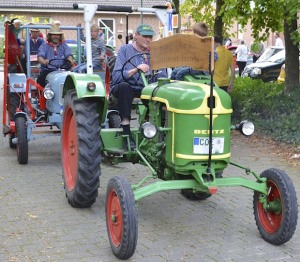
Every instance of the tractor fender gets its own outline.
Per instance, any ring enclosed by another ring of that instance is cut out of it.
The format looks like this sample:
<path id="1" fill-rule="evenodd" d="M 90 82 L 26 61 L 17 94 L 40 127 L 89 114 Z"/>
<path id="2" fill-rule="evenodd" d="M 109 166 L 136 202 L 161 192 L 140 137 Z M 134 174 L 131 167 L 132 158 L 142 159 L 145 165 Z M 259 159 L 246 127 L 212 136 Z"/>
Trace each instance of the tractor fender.
<path id="1" fill-rule="evenodd" d="M 19 117 L 22 117 L 26 119 L 28 118 L 26 113 L 24 112 L 16 112 L 13 117 L 13 121 L 14 120 Z"/>
<path id="2" fill-rule="evenodd" d="M 98 105 L 98 112 L 102 122 L 104 122 L 106 118 L 106 113 L 108 105 L 105 86 L 102 81 L 100 76 L 96 74 L 89 74 L 70 73 L 66 78 L 63 88 L 62 96 L 64 97 L 67 91 L 70 90 L 75 89 L 77 94 L 78 99 L 85 98 L 89 98 L 97 101 Z M 87 90 L 87 86 L 90 82 L 95 83 L 96 87 L 94 91 Z"/>

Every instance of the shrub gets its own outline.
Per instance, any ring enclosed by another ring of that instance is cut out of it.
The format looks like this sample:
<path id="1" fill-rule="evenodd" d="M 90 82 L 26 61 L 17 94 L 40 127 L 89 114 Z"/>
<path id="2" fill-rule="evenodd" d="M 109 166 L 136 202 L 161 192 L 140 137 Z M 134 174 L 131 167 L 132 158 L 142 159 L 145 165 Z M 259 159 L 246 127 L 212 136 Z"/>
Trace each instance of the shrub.
<path id="1" fill-rule="evenodd" d="M 272 83 L 265 83 L 260 80 L 253 80 L 249 78 L 237 78 L 235 82 L 234 88 L 231 94 L 232 100 L 232 106 L 234 111 L 233 116 L 233 121 L 239 121 L 245 119 L 253 121 L 258 132 L 266 134 L 277 140 L 292 144 L 300 144 L 300 117 L 300 90 L 299 88 L 288 96 L 284 95 L 284 87 L 282 84 Z"/>

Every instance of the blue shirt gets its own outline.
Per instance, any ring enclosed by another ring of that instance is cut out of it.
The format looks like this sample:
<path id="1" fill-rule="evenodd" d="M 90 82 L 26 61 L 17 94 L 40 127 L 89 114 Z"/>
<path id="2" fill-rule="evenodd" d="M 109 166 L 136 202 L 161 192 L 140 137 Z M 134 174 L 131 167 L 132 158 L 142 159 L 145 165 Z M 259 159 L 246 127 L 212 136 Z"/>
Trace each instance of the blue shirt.
<path id="1" fill-rule="evenodd" d="M 39 47 L 44 43 L 45 43 L 44 39 L 43 39 L 39 37 L 38 36 L 35 43 L 34 40 L 35 39 L 30 38 L 30 54 L 37 54 L 38 52 Z M 25 42 L 25 49 L 26 51 L 27 40 Z"/>
<path id="2" fill-rule="evenodd" d="M 72 56 L 72 52 L 70 48 L 67 44 L 63 42 L 64 43 L 59 43 L 56 47 L 56 52 L 54 51 L 55 47 L 49 43 L 44 43 L 39 47 L 38 52 L 38 57 L 43 57 L 41 58 L 50 60 L 55 59 L 66 59 L 70 56 Z M 62 60 L 58 60 L 51 63 L 53 65 L 62 66 L 65 62 Z M 41 70 L 49 70 L 45 65 L 41 65 Z"/>
<path id="3" fill-rule="evenodd" d="M 122 82 L 126 82 L 130 84 L 133 90 L 139 90 L 143 89 L 144 85 L 140 73 L 133 74 L 130 78 L 128 75 L 129 70 L 134 68 L 141 64 L 148 64 L 150 68 L 150 53 L 141 53 L 134 48 L 132 44 L 128 44 L 121 46 L 118 52 L 115 65 L 112 74 L 112 80 L 111 89 L 118 84 Z M 162 71 L 150 80 L 149 83 L 156 82 L 159 77 L 167 77 L 166 69 Z M 125 62 L 129 60 L 130 58 L 130 62 Z M 123 70 L 123 75 L 121 74 Z M 127 64 L 124 66 L 125 63 Z"/>

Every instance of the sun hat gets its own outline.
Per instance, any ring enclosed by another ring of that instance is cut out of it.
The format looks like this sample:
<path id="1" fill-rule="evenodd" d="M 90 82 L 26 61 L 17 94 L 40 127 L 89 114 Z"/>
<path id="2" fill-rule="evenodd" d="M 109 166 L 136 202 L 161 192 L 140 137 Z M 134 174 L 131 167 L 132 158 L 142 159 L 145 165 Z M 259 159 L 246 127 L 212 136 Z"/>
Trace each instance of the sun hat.
<path id="1" fill-rule="evenodd" d="M 136 32 L 143 36 L 153 36 L 154 34 L 154 32 L 151 26 L 146 24 L 141 24 L 143 25 L 138 26 Z"/>
<path id="2" fill-rule="evenodd" d="M 41 31 L 37 28 L 31 28 L 30 31 L 35 32 L 39 32 Z"/>
<path id="3" fill-rule="evenodd" d="M 63 33 L 60 28 L 57 24 L 52 24 L 50 29 L 48 33 L 49 34 L 63 34 Z"/>

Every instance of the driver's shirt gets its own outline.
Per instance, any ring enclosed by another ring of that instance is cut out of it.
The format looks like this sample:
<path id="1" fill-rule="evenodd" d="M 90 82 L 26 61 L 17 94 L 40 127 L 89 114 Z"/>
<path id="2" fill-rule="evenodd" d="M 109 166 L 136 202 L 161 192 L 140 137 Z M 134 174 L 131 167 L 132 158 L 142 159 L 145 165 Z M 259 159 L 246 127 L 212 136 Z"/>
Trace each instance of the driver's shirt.
<path id="1" fill-rule="evenodd" d="M 43 57 L 41 58 L 50 60 L 54 59 L 66 59 L 70 56 L 72 56 L 72 52 L 70 48 L 65 42 L 61 43 L 60 43 L 56 46 L 48 42 L 49 43 L 44 43 L 39 47 L 38 52 L 38 57 Z M 65 63 L 64 62 L 63 60 L 54 61 L 52 65 L 55 66 L 61 66 Z M 41 65 L 41 70 L 49 70 L 45 65 Z"/>
<path id="2" fill-rule="evenodd" d="M 148 64 L 150 68 L 150 53 L 141 53 L 137 50 L 136 50 L 132 44 L 127 44 L 122 46 L 121 46 L 118 52 L 115 65 L 112 74 L 112 79 L 111 90 L 117 85 L 122 82 L 126 82 L 130 84 L 133 90 L 140 91 L 144 86 L 142 79 L 139 73 L 137 73 L 130 77 L 128 77 L 128 71 L 136 67 L 141 64 Z M 158 77 L 167 77 L 166 70 L 162 70 L 162 71 L 150 80 L 149 83 L 156 82 Z"/>

